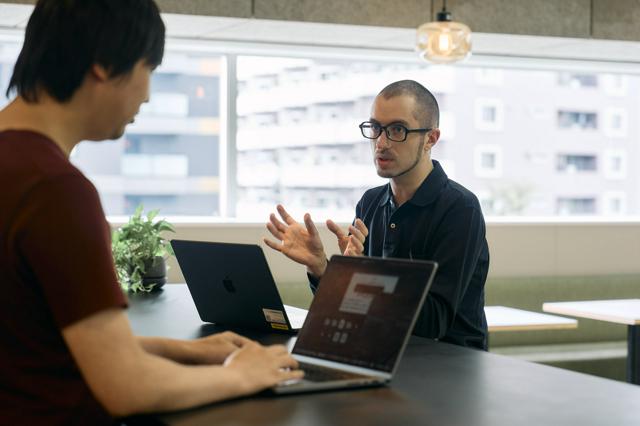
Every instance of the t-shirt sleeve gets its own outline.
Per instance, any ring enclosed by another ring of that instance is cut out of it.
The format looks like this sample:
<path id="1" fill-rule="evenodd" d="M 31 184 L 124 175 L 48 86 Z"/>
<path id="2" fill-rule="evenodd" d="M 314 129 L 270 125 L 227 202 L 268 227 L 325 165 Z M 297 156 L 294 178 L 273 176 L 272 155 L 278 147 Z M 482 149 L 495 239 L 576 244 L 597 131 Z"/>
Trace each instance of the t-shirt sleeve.
<path id="1" fill-rule="evenodd" d="M 29 280 L 39 287 L 51 310 L 58 327 L 62 328 L 102 310 L 115 307 L 127 307 L 126 299 L 118 283 L 112 256 L 110 231 L 103 212 L 98 194 L 94 186 L 82 175 L 68 174 L 41 183 L 31 191 L 19 218 L 17 245 L 27 273 L 32 275 Z"/>

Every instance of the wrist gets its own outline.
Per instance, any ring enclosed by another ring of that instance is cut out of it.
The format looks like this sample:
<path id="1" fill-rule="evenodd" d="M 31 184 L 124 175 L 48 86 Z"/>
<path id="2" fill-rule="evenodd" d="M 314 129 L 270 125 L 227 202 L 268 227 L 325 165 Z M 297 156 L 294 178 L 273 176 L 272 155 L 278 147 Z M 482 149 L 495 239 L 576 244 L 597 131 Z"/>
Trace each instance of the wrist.
<path id="1" fill-rule="evenodd" d="M 313 276 L 317 278 L 321 278 L 325 271 L 328 263 L 326 256 L 323 255 L 321 259 L 317 264 L 313 265 L 308 265 L 307 268 L 307 272 Z"/>

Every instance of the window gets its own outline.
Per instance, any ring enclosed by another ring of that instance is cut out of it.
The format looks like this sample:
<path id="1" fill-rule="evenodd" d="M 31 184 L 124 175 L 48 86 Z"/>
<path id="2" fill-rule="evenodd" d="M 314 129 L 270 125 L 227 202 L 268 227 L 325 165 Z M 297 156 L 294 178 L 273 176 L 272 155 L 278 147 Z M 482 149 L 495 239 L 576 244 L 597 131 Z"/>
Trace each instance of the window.
<path id="1" fill-rule="evenodd" d="M 558 82 L 560 86 L 567 87 L 575 89 L 588 88 L 596 88 L 598 85 L 598 76 L 594 74 L 571 73 L 569 72 L 559 72 L 558 75 Z"/>
<path id="2" fill-rule="evenodd" d="M 627 178 L 626 156 L 626 152 L 621 150 L 606 150 L 604 154 L 604 176 L 608 179 L 616 179 L 618 180 Z"/>
<path id="3" fill-rule="evenodd" d="M 627 110 L 620 108 L 614 108 L 610 107 L 605 109 L 604 116 L 604 124 L 603 131 L 606 136 L 614 138 L 626 138 L 628 133 L 627 129 L 628 125 L 627 120 Z"/>
<path id="4" fill-rule="evenodd" d="M 611 191 L 605 193 L 603 197 L 603 203 L 604 209 L 603 213 L 606 215 L 617 216 L 624 215 L 626 212 L 626 195 L 624 192 L 616 191 Z"/>
<path id="5" fill-rule="evenodd" d="M 596 199 L 593 197 L 578 197 L 574 198 L 566 197 L 561 197 L 557 199 L 557 205 L 556 212 L 560 215 L 591 215 L 596 213 Z"/>
<path id="6" fill-rule="evenodd" d="M 580 129 L 584 130 L 597 129 L 598 125 L 597 120 L 597 113 L 593 112 L 567 111 L 561 109 L 558 113 L 558 126 L 562 129 Z"/>
<path id="7" fill-rule="evenodd" d="M 580 172 L 593 172 L 597 170 L 597 157 L 593 155 L 565 154 L 559 154 L 557 158 L 557 170 L 561 172 L 571 173 Z"/>
<path id="8" fill-rule="evenodd" d="M 496 178 L 502 176 L 502 152 L 499 146 L 484 145 L 475 147 L 475 173 L 477 177 L 492 178 Z"/>
<path id="9" fill-rule="evenodd" d="M 499 131 L 503 130 L 503 105 L 501 99 L 478 98 L 475 102 L 475 125 L 478 130 Z"/>
<path id="10" fill-rule="evenodd" d="M 163 215 L 205 216 L 264 222 L 277 203 L 284 203 L 297 218 L 309 210 L 316 220 L 352 221 L 356 203 L 366 189 L 387 183 L 374 172 L 370 142 L 362 138 L 357 125 L 369 118 L 371 105 L 378 92 L 389 82 L 408 78 L 418 80 L 434 92 L 441 108 L 441 141 L 432 149 L 432 158 L 440 162 L 448 175 L 477 194 L 487 215 L 551 216 L 560 215 L 640 215 L 640 196 L 635 187 L 640 178 L 637 155 L 640 106 L 634 88 L 640 86 L 640 74 L 613 63 L 605 73 L 587 63 L 536 62 L 527 67 L 508 58 L 490 64 L 443 67 L 426 65 L 403 53 L 386 53 L 374 60 L 367 51 L 324 49 L 322 53 L 266 44 L 220 48 L 205 41 L 173 43 L 169 40 L 165 61 L 153 76 L 150 101 L 120 141 L 79 145 L 71 159 L 96 184 L 108 215 L 129 215 L 140 201 L 148 208 L 160 208 Z M 0 40 L 0 89 L 6 88 L 20 44 Z M 591 193 L 575 193 L 588 188 Z"/>

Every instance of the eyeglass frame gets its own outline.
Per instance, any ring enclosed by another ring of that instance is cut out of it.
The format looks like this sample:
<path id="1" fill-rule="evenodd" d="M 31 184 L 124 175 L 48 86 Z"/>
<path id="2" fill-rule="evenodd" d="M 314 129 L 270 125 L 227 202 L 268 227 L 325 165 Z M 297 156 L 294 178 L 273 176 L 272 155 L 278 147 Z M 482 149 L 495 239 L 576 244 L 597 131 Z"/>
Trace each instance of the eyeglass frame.
<path id="1" fill-rule="evenodd" d="M 434 130 L 434 128 L 423 128 L 409 129 L 404 125 L 400 123 L 392 123 L 384 126 L 374 121 L 363 121 L 358 127 L 360 128 L 362 136 L 367 139 L 371 140 L 375 140 L 381 136 L 383 131 L 388 140 L 395 142 L 401 143 L 406 141 L 410 133 L 421 132 L 426 133 L 430 131 Z M 405 129 L 405 134 L 404 139 L 400 140 L 396 140 L 391 138 L 387 130 L 389 126 L 399 126 Z M 380 133 L 375 137 L 369 137 L 365 135 L 363 127 L 366 124 L 373 124 L 377 125 L 380 129 Z"/>

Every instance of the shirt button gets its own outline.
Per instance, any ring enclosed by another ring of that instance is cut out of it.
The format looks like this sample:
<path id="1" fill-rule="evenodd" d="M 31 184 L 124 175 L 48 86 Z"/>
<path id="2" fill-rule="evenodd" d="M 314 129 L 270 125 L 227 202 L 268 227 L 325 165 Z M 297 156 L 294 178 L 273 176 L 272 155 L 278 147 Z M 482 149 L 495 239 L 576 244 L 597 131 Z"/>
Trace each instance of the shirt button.
<path id="1" fill-rule="evenodd" d="M 395 223 L 391 223 L 390 226 L 391 229 L 395 229 L 396 228 L 396 224 Z"/>

